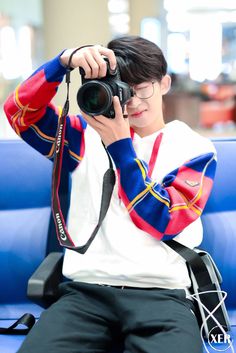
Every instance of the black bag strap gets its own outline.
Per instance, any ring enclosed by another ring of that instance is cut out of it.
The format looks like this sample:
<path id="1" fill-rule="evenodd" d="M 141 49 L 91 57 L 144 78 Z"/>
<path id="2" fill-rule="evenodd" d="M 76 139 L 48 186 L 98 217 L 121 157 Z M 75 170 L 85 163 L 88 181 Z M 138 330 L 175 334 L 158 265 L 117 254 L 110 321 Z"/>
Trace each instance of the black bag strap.
<path id="1" fill-rule="evenodd" d="M 163 242 L 166 244 L 184 258 L 194 274 L 199 287 L 203 287 L 211 283 L 211 278 L 209 274 L 208 270 L 204 262 L 199 254 L 195 251 L 172 239 L 173 240 L 168 240 Z"/>
<path id="2" fill-rule="evenodd" d="M 31 329 L 36 321 L 34 316 L 33 315 L 29 313 L 26 313 L 16 321 L 10 326 L 6 328 L 0 328 L 0 334 L 11 335 L 26 335 Z M 19 325 L 23 325 L 27 327 L 28 328 L 23 329 L 19 329 L 15 328 Z"/>

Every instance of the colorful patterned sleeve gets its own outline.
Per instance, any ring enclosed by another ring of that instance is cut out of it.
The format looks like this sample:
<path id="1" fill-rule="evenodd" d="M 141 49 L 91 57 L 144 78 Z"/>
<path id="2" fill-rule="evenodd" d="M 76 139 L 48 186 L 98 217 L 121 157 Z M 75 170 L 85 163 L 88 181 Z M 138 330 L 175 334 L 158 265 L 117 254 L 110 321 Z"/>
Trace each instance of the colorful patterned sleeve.
<path id="1" fill-rule="evenodd" d="M 148 165 L 143 161 L 138 159 L 132 145 L 132 140 L 128 138 L 116 142 L 108 146 L 108 150 L 116 166 L 119 182 L 119 190 L 120 196 L 134 224 L 139 228 L 160 240 L 167 240 L 173 238 L 187 226 L 200 216 L 209 196 L 213 183 L 216 166 L 216 157 L 214 153 L 206 153 L 188 161 L 177 169 L 166 175 L 161 184 L 156 182 L 148 177 Z"/>
<path id="2" fill-rule="evenodd" d="M 59 118 L 62 109 L 55 107 L 52 101 L 65 74 L 65 69 L 60 63 L 59 56 L 42 66 L 31 75 L 30 77 L 17 87 L 15 91 L 9 96 L 4 105 L 4 109 L 7 117 L 12 127 L 18 135 L 33 147 L 48 158 L 53 160 L 54 150 L 54 142 Z M 87 125 L 80 116 L 67 115 L 66 122 L 65 144 L 63 158 L 63 166 L 71 171 L 75 169 L 83 157 L 84 153 L 84 131 Z"/>

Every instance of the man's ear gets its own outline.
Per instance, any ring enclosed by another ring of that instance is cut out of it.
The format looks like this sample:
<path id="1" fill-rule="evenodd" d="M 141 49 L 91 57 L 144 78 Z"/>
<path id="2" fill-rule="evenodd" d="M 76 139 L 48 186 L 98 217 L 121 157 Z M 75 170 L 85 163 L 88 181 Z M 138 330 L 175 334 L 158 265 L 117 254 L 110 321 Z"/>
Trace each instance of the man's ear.
<path id="1" fill-rule="evenodd" d="M 171 78 L 167 73 L 162 79 L 160 84 L 161 90 L 162 95 L 166 95 L 164 94 L 168 93 L 169 90 L 171 86 Z"/>

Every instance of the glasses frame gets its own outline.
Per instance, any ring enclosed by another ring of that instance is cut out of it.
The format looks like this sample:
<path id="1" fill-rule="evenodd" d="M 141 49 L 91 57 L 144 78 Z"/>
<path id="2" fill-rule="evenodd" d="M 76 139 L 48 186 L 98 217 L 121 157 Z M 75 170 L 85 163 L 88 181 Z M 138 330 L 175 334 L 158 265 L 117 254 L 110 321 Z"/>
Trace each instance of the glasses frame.
<path id="1" fill-rule="evenodd" d="M 151 98 L 154 94 L 154 83 L 155 85 L 156 81 L 151 81 L 152 87 L 152 94 L 147 97 L 139 97 L 136 92 L 135 89 L 132 89 L 133 93 L 133 96 L 135 96 L 140 99 L 145 100 Z"/>

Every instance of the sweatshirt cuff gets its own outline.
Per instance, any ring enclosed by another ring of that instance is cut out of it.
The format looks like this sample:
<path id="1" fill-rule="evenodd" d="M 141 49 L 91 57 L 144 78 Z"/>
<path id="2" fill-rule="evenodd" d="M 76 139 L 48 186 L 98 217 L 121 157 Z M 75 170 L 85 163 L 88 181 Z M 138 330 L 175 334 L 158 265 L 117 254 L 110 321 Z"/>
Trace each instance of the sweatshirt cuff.
<path id="1" fill-rule="evenodd" d="M 57 81 L 60 82 L 63 80 L 64 76 L 66 73 L 66 69 L 61 63 L 60 59 L 61 53 L 60 54 L 39 68 L 36 72 L 42 70 L 40 69 L 44 69 L 45 74 L 48 82 L 53 82 Z"/>
<path id="2" fill-rule="evenodd" d="M 128 161 L 133 160 L 138 157 L 137 156 L 135 150 L 134 150 L 131 138 L 126 138 L 117 141 L 111 144 L 107 147 L 107 149 L 113 160 L 117 168 L 127 163 Z"/>

